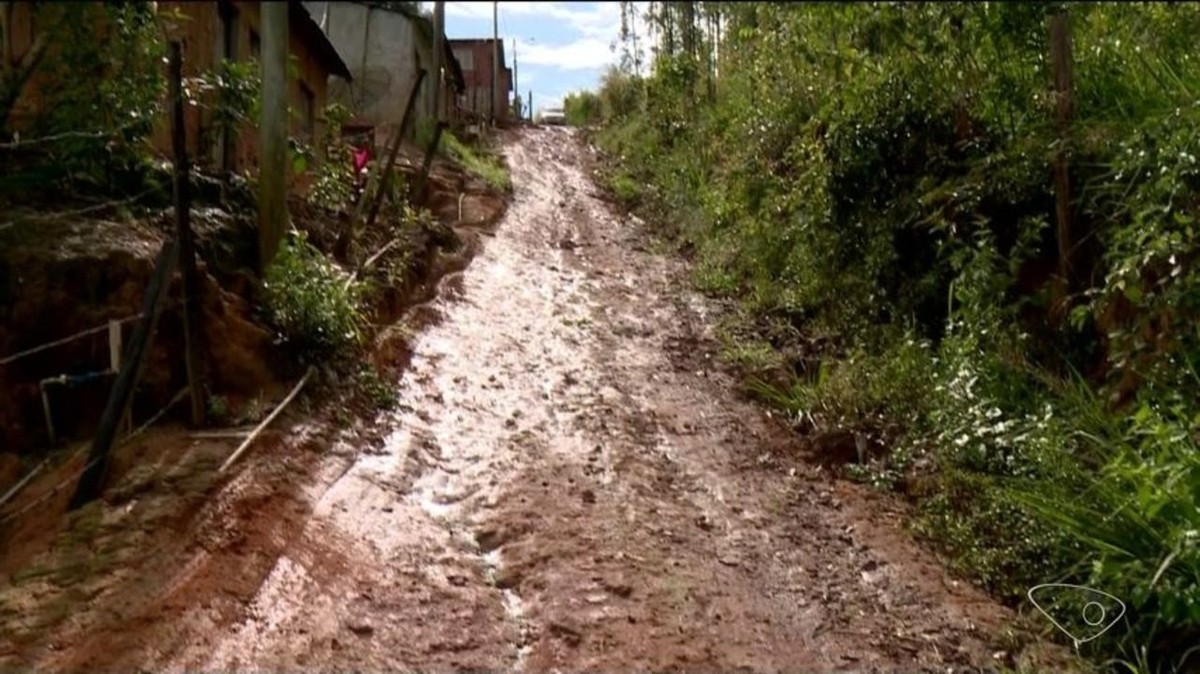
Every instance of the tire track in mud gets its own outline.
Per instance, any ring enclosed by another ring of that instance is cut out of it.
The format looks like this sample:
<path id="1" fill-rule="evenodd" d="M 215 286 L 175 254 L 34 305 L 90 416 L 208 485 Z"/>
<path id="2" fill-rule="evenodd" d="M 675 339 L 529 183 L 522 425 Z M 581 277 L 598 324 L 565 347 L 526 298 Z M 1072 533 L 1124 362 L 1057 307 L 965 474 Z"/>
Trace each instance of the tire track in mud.
<path id="1" fill-rule="evenodd" d="M 531 129 L 512 136 L 506 147 L 515 185 L 513 203 L 493 235 L 482 234 L 472 264 L 440 284 L 441 292 L 410 313 L 411 361 L 398 387 L 400 403 L 383 446 L 346 460 L 327 459 L 305 523 L 276 546 L 281 551 L 239 621 L 231 625 L 206 620 L 203 600 L 175 619 L 168 643 L 148 639 L 131 661 L 158 671 L 321 668 L 386 670 L 792 670 L 978 670 L 1026 659 L 1060 671 L 1060 650 L 996 645 L 1014 615 L 971 588 L 951 581 L 933 559 L 896 530 L 896 515 L 856 486 L 833 482 L 794 460 L 791 433 L 734 392 L 736 382 L 716 364 L 710 304 L 681 285 L 680 263 L 644 252 L 637 228 L 594 196 L 585 147 L 566 129 Z"/>

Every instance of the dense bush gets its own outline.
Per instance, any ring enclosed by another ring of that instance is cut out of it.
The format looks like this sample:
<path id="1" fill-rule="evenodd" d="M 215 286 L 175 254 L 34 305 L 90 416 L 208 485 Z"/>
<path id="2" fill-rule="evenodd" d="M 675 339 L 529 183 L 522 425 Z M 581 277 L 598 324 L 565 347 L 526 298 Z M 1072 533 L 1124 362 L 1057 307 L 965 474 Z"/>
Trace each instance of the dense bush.
<path id="1" fill-rule="evenodd" d="M 292 232 L 267 271 L 264 283 L 264 304 L 268 319 L 275 328 L 280 340 L 304 362 L 319 363 L 343 354 L 358 345 L 364 320 L 360 311 L 361 285 L 352 282 L 333 262 L 308 243 L 303 233 Z"/>
<path id="2" fill-rule="evenodd" d="M 564 99 L 564 111 L 568 124 L 581 127 L 595 124 L 601 122 L 601 102 L 599 97 L 596 93 L 589 91 L 579 91 L 567 95 Z"/>
<path id="3" fill-rule="evenodd" d="M 704 2 L 650 4 L 657 41 L 652 72 L 643 78 L 630 67 L 607 74 L 597 95 L 605 125 L 597 140 L 617 162 L 607 181 L 621 198 L 655 216 L 695 258 L 697 281 L 703 289 L 739 297 L 750 316 L 786 324 L 826 346 L 793 386 L 757 386 L 772 400 L 821 425 L 849 428 L 889 445 L 892 453 L 857 472 L 878 484 L 905 488 L 918 504 L 917 527 L 958 566 L 1001 595 L 1017 600 L 1031 584 L 1072 579 L 1114 593 L 1130 604 L 1129 626 L 1085 647 L 1146 667 L 1174 668 L 1200 638 L 1196 566 L 1197 435 L 1200 383 L 1190 367 L 1200 356 L 1200 278 L 1196 221 L 1200 211 L 1200 64 L 1192 43 L 1200 31 L 1200 7 L 1193 5 L 962 3 L 826 5 Z M 1050 22 L 1061 11 L 1069 22 L 1073 46 L 1073 115 L 1060 125 L 1051 69 Z M 1072 237 L 1060 248 L 1053 165 L 1060 156 L 1068 168 Z"/>
<path id="4" fill-rule="evenodd" d="M 21 137 L 44 155 L 40 164 L 42 181 L 64 184 L 77 190 L 109 194 L 144 190 L 148 170 L 145 142 L 161 115 L 165 84 L 163 65 L 165 47 L 152 3 L 31 3 L 28 7 L 37 30 L 34 43 L 44 45 L 37 58 L 29 57 L 30 69 L 15 68 L 17 62 L 7 63 L 0 77 L 0 120 L 6 133 L 12 131 L 12 105 L 36 83 L 37 113 L 24 121 Z M 27 56 L 5 52 L 5 57 Z"/>

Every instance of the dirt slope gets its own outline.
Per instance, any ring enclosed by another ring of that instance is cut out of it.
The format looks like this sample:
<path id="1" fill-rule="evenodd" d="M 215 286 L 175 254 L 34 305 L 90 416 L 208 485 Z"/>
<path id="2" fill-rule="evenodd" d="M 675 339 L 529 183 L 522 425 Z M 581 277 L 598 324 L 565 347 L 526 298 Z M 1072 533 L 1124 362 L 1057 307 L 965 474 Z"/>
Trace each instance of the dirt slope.
<path id="1" fill-rule="evenodd" d="M 786 429 L 736 394 L 733 380 L 716 362 L 709 303 L 685 289 L 679 263 L 646 252 L 636 229 L 597 198 L 586 170 L 587 153 L 566 129 L 527 130 L 508 143 L 516 195 L 507 215 L 467 270 L 443 283 L 444 293 L 409 318 L 424 325 L 399 388 L 402 402 L 379 448 L 301 462 L 308 472 L 285 502 L 257 509 L 249 483 L 237 480 L 214 498 L 225 505 L 178 535 L 193 540 L 157 596 L 137 609 L 136 637 L 113 638 L 122 623 L 74 621 L 75 631 L 46 636 L 21 662 L 49 669 L 136 667 L 160 671 L 323 668 L 363 669 L 611 670 L 970 671 L 1033 660 L 1036 668 L 1061 670 L 1067 663 L 1061 650 L 1007 634 L 1016 616 L 965 584 L 954 581 L 900 530 L 895 509 L 860 488 L 830 480 L 795 459 L 795 444 Z M 248 549 L 261 572 L 251 585 L 222 583 Z M 270 517 L 293 518 L 290 528 L 262 521 Z M 102 595 L 86 610 L 105 612 Z"/>

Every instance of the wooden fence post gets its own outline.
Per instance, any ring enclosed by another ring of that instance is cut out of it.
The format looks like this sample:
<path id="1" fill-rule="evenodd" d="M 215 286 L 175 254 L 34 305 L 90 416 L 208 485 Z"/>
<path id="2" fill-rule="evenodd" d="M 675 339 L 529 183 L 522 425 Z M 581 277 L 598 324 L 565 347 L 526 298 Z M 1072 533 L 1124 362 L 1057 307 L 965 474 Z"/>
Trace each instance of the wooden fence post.
<path id="1" fill-rule="evenodd" d="M 441 136 L 446 126 L 445 122 L 439 121 L 436 126 L 432 140 L 426 150 L 420 175 L 411 193 L 410 199 L 412 203 L 421 203 L 430 173 L 433 160 L 440 141 Z"/>
<path id="2" fill-rule="evenodd" d="M 394 171 L 394 166 L 403 136 L 411 120 L 422 82 L 427 73 L 424 69 L 419 69 L 407 102 L 400 126 L 397 130 L 389 154 L 387 162 L 380 176 L 380 180 L 367 218 L 365 227 L 369 229 L 375 222 Z"/>
<path id="3" fill-rule="evenodd" d="M 136 383 L 141 374 L 164 299 L 166 298 L 170 279 L 176 267 L 180 247 L 177 238 L 164 243 L 159 254 L 155 269 L 143 300 L 142 315 L 136 325 L 122 360 L 122 368 L 117 376 L 102 416 L 88 456 L 87 468 L 82 475 L 70 504 L 70 509 L 74 510 L 86 504 L 98 496 L 106 475 L 108 455 L 113 445 L 119 423 L 130 405 Z"/>
<path id="4" fill-rule="evenodd" d="M 262 101 L 260 121 L 259 196 L 259 223 L 260 271 L 264 273 L 277 252 L 284 236 L 288 218 L 287 209 L 287 196 L 289 180 L 287 134 L 288 115 L 287 110 L 288 90 L 287 61 L 289 37 L 288 22 L 289 2 L 267 2 L 261 4 L 262 50 Z"/>
<path id="5" fill-rule="evenodd" d="M 1053 85 L 1058 136 L 1058 142 L 1053 163 L 1053 175 L 1056 204 L 1055 208 L 1059 257 L 1058 261 L 1059 291 L 1052 313 L 1060 318 L 1066 317 L 1069 298 L 1074 289 L 1072 255 L 1074 246 L 1069 174 L 1068 168 L 1070 127 L 1073 114 L 1073 93 L 1072 50 L 1069 14 L 1065 8 L 1052 17 L 1050 23 L 1050 54 L 1053 73 Z"/>
<path id="6" fill-rule="evenodd" d="M 188 157 L 187 158 L 182 87 L 182 58 L 180 42 L 173 41 L 170 45 L 169 67 L 172 108 L 172 141 L 174 168 L 174 193 L 176 224 L 176 237 L 179 243 L 179 262 L 181 270 L 183 303 L 182 308 L 185 350 L 185 364 L 190 397 L 190 421 L 196 427 L 204 424 L 205 410 L 204 366 L 202 356 L 204 339 L 199 292 L 199 278 L 196 266 L 194 239 L 190 224 L 190 206 L 191 200 Z"/>
<path id="7" fill-rule="evenodd" d="M 398 127 L 394 133 L 389 146 L 387 161 L 376 183 L 375 193 L 371 195 L 364 192 L 355 213 L 345 224 L 339 235 L 334 247 L 335 257 L 343 260 L 347 258 L 356 223 L 361 219 L 363 209 L 369 200 L 371 201 L 364 229 L 369 229 L 375 222 L 390 180 L 401 142 L 415 110 L 416 102 L 426 73 L 425 69 L 418 69 Z"/>

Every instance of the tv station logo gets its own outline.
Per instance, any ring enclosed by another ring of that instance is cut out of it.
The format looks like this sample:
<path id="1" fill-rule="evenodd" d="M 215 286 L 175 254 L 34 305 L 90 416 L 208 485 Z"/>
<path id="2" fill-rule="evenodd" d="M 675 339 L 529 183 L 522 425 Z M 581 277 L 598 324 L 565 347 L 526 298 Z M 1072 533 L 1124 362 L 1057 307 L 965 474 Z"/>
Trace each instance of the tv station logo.
<path id="1" fill-rule="evenodd" d="M 1098 638 L 1114 626 L 1124 615 L 1127 606 L 1119 599 L 1109 593 L 1078 585 L 1054 583 L 1036 585 L 1028 591 L 1028 596 L 1033 605 L 1061 631 L 1073 640 L 1076 650 L 1082 644 Z"/>

